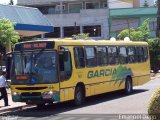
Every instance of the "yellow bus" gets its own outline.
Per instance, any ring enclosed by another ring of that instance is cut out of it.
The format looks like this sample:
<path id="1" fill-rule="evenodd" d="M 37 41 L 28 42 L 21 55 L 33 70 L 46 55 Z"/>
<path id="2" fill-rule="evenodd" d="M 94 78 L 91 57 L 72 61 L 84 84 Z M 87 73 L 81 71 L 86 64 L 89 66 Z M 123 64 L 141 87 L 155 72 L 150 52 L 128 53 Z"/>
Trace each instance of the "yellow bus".
<path id="1" fill-rule="evenodd" d="M 24 102 L 28 104 L 35 104 L 38 106 L 44 105 L 47 103 L 53 103 L 62 102 L 66 101 L 73 100 L 76 105 L 80 105 L 84 103 L 86 97 L 104 93 L 119 90 L 124 90 L 125 94 L 129 94 L 133 91 L 133 86 L 142 85 L 150 80 L 150 64 L 148 48 L 148 44 L 145 42 L 121 41 L 117 41 L 101 40 L 97 41 L 93 40 L 65 40 L 67 39 L 57 40 L 50 39 L 48 40 L 39 40 L 33 41 L 23 42 L 16 44 L 12 55 L 13 55 L 11 79 L 11 90 L 12 98 L 14 102 Z"/>

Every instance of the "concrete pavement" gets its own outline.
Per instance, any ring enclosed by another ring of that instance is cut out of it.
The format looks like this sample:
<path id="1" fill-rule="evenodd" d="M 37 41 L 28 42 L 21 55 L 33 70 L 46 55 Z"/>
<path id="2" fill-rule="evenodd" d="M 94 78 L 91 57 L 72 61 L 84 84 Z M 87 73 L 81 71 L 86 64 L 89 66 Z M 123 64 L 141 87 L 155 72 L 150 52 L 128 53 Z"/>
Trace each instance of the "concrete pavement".
<path id="1" fill-rule="evenodd" d="M 8 96 L 8 100 L 9 106 L 4 106 L 4 102 L 2 98 L 2 100 L 0 100 L 0 114 L 5 113 L 3 112 L 11 111 L 19 109 L 22 109 L 24 107 L 29 107 L 29 105 L 27 105 L 24 103 L 17 102 L 13 102 L 11 97 L 11 93 L 10 89 L 7 89 Z"/>

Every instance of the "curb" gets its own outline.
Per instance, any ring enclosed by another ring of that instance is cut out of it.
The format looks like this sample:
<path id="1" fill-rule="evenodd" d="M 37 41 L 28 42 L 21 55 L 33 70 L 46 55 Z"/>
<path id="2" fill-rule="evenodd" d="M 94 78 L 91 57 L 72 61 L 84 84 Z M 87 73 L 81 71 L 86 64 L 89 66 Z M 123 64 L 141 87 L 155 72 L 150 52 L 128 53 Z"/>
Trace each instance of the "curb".
<path id="1" fill-rule="evenodd" d="M 11 108 L 8 108 L 0 110 L 0 115 L 4 114 L 5 112 L 9 112 L 17 110 L 21 110 L 25 108 L 33 106 L 34 105 L 24 105 L 20 106 Z"/>
<path id="2" fill-rule="evenodd" d="M 154 76 L 156 77 L 151 77 L 151 80 L 155 80 L 154 79 L 160 78 L 160 76 Z"/>

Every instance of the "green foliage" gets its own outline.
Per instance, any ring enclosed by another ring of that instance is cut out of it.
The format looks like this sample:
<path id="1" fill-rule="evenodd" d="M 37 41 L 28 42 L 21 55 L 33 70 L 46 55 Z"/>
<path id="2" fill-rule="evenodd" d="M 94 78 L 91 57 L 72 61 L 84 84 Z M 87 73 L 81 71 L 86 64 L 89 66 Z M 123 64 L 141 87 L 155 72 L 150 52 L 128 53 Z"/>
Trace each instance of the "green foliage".
<path id="1" fill-rule="evenodd" d="M 149 39 L 148 42 L 150 53 L 150 58 L 152 69 L 152 71 L 153 69 L 155 73 L 158 72 L 159 68 L 159 62 L 160 58 L 159 54 L 160 48 L 160 38 L 151 38 L 153 39 Z"/>
<path id="2" fill-rule="evenodd" d="M 159 120 L 160 110 L 160 88 L 158 88 L 152 95 L 149 101 L 148 106 L 148 114 L 151 115 L 155 115 L 156 117 L 155 116 L 156 119 L 154 120 Z"/>
<path id="3" fill-rule="evenodd" d="M 76 34 L 72 35 L 73 39 L 81 39 L 88 40 L 89 39 L 88 36 L 89 38 L 89 33 L 79 33 L 81 34 Z"/>
<path id="4" fill-rule="evenodd" d="M 153 39 L 149 39 L 148 42 L 150 51 L 156 52 L 154 51 L 159 51 L 160 47 L 160 38 L 151 38 Z"/>
<path id="5" fill-rule="evenodd" d="M 18 34 L 14 29 L 14 25 L 16 25 L 12 23 L 8 20 L 2 19 L 0 19 L 0 43 L 2 46 L 6 46 L 6 45 L 11 43 L 11 45 L 12 45 L 18 42 L 18 38 L 19 40 L 20 38 Z"/>
<path id="6" fill-rule="evenodd" d="M 141 26 L 136 29 L 130 28 L 131 29 L 126 29 L 121 31 L 118 36 L 119 39 L 125 39 L 123 38 L 128 37 L 133 41 L 147 41 L 149 37 L 149 31 L 150 33 L 149 26 L 149 19 L 146 19 Z"/>

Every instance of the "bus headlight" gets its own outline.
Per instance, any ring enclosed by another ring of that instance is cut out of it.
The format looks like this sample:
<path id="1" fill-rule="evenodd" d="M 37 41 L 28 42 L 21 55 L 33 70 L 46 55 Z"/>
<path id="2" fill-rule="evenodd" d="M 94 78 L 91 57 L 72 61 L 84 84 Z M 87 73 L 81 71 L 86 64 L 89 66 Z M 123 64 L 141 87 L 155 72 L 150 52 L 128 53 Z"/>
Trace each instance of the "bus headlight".
<path id="1" fill-rule="evenodd" d="M 18 94 L 15 92 L 12 94 L 15 96 Z"/>
<path id="2" fill-rule="evenodd" d="M 51 91 L 48 93 L 51 95 L 54 93 Z"/>
<path id="3" fill-rule="evenodd" d="M 19 95 L 20 95 L 20 93 L 14 92 L 13 93 L 14 96 Z"/>
<path id="4" fill-rule="evenodd" d="M 53 98 L 52 97 L 53 92 L 51 91 L 47 92 L 45 92 L 42 94 L 42 98 L 47 99 Z"/>

